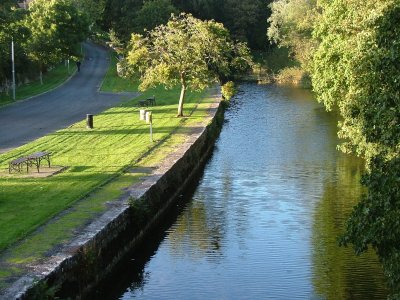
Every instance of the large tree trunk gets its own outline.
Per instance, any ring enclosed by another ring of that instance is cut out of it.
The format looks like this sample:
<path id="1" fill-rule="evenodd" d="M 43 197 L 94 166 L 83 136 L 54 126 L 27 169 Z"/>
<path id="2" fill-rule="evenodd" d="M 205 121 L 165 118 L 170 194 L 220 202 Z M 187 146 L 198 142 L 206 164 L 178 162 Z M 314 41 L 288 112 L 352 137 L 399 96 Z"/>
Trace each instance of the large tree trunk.
<path id="1" fill-rule="evenodd" d="M 180 97 L 179 102 L 178 109 L 178 113 L 177 117 L 182 117 L 183 115 L 183 109 L 184 99 L 186 91 L 186 86 L 184 76 L 182 73 L 181 78 L 181 84 L 182 84 Z"/>

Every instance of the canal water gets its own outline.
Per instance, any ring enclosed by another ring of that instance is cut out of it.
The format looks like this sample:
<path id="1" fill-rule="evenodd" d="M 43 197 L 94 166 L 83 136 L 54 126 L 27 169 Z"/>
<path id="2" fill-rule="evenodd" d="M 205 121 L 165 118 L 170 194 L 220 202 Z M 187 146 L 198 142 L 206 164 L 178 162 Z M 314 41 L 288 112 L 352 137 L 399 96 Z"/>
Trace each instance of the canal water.
<path id="1" fill-rule="evenodd" d="M 359 184 L 363 161 L 337 152 L 337 117 L 328 113 L 313 98 L 309 91 L 252 84 L 242 84 L 226 114 L 226 120 L 214 152 L 194 193 L 167 228 L 138 254 L 133 255 L 126 264 L 124 272 L 111 289 L 109 297 L 113 299 L 384 299 L 386 295 L 385 285 L 381 269 L 375 255 L 371 252 L 357 258 L 350 249 L 337 247 L 337 237 L 343 230 L 345 221 L 363 190 Z"/>

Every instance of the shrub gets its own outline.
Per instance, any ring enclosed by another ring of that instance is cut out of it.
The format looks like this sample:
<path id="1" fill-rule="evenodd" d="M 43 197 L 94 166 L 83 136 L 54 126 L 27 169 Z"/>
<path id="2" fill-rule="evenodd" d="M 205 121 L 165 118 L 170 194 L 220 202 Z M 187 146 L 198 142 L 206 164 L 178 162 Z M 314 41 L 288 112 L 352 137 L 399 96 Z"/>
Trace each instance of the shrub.
<path id="1" fill-rule="evenodd" d="M 222 86 L 222 95 L 224 99 L 229 100 L 232 98 L 232 97 L 236 92 L 235 86 L 233 82 L 231 81 L 230 81 L 226 83 Z"/>
<path id="2" fill-rule="evenodd" d="M 311 83 L 309 77 L 309 75 L 302 69 L 298 67 L 291 67 L 283 69 L 282 69 L 276 77 L 276 82 L 279 84 L 287 85 L 291 85 L 309 88 L 311 87 Z"/>

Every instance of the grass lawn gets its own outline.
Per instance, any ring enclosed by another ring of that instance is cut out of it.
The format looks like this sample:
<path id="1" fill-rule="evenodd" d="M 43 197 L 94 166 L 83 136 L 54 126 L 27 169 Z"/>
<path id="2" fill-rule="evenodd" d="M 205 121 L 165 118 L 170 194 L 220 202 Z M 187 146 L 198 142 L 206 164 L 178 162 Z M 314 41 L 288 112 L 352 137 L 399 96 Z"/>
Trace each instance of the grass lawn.
<path id="1" fill-rule="evenodd" d="M 116 65 L 118 61 L 115 53 L 110 51 L 110 66 L 104 79 L 101 87 L 101 91 L 112 92 L 137 92 L 139 83 L 138 81 L 133 82 L 130 80 L 118 77 L 117 74 L 117 70 Z"/>
<path id="2" fill-rule="evenodd" d="M 16 87 L 16 100 L 26 99 L 32 96 L 38 95 L 45 92 L 53 89 L 62 84 L 66 80 L 75 72 L 76 68 L 75 64 L 71 63 L 70 66 L 70 73 L 68 73 L 68 69 L 63 62 L 47 73 L 43 75 L 43 85 L 41 85 L 39 80 L 23 85 Z M 0 106 L 8 104 L 14 102 L 12 98 L 12 92 L 10 89 L 10 93 L 8 96 L 4 93 L 0 93 Z"/>
<path id="3" fill-rule="evenodd" d="M 24 273 L 23 264 L 34 262 L 43 257 L 55 246 L 71 238 L 80 227 L 106 209 L 107 202 L 114 200 L 122 194 L 123 188 L 131 185 L 144 175 L 127 171 L 130 166 L 144 167 L 155 166 L 182 142 L 187 131 L 204 119 L 209 105 L 213 100 L 205 97 L 205 93 L 188 93 L 185 108 L 185 115 L 193 114 L 186 118 L 176 118 L 178 100 L 180 89 L 166 90 L 160 87 L 145 93 L 138 98 L 119 105 L 95 116 L 95 128 L 91 130 L 86 129 L 85 122 L 79 122 L 68 128 L 54 133 L 6 153 L 0 156 L 0 171 L 5 172 L 9 161 L 16 157 L 43 150 L 53 152 L 52 164 L 69 167 L 63 172 L 49 178 L 20 178 L 16 175 L 11 177 L 0 176 L 0 252 L 9 247 L 8 254 L 0 260 L 0 289 L 8 284 L 7 278 Z M 153 137 L 155 142 L 151 143 L 149 137 L 149 125 L 139 119 L 139 111 L 134 105 L 140 99 L 150 95 L 156 95 L 157 106 L 150 108 L 153 112 Z M 136 90 L 137 84 L 116 77 L 115 67 L 111 67 L 103 86 L 103 90 L 125 91 L 131 89 Z M 46 224 L 41 230 L 29 235 L 41 225 Z M 58 217 L 48 223 L 54 216 Z"/>
<path id="4" fill-rule="evenodd" d="M 123 172 L 124 168 L 139 158 L 154 146 L 149 139 L 149 125 L 139 119 L 138 109 L 133 106 L 137 99 L 119 106 L 108 110 L 95 116 L 95 128 L 87 131 L 84 120 L 68 128 L 54 133 L 4 154 L 0 155 L 0 168 L 6 170 L 9 161 L 17 157 L 38 151 L 44 150 L 53 152 L 52 165 L 68 166 L 67 170 L 53 177 L 36 179 L 32 178 L 0 177 L 0 250 L 10 245 L 52 217 L 112 178 Z M 153 136 L 155 140 L 161 140 L 167 136 L 181 124 L 182 119 L 176 117 L 178 89 L 167 91 L 162 88 L 158 88 L 149 92 L 156 97 L 158 106 L 153 108 Z M 201 94 L 192 93 L 187 95 L 186 113 L 193 109 Z"/>

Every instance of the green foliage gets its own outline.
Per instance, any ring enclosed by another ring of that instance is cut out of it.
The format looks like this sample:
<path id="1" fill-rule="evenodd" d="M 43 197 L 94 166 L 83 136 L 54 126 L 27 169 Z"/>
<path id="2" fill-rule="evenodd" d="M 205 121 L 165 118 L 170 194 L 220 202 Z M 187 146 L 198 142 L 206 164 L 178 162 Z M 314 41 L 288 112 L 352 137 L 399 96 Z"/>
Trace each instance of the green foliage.
<path id="1" fill-rule="evenodd" d="M 308 69 L 309 64 L 314 50 L 317 44 L 315 40 L 312 39 L 312 33 L 320 15 L 320 11 L 316 0 L 279 0 L 270 4 L 271 16 L 267 19 L 270 25 L 267 34 L 269 39 L 280 47 L 285 47 L 291 50 L 295 57 L 301 64 L 304 69 Z"/>
<path id="2" fill-rule="evenodd" d="M 102 17 L 104 13 L 105 8 L 106 0 L 70 0 L 76 7 L 81 13 L 85 15 L 91 25 L 91 26 L 95 25 L 99 22 L 100 22 Z"/>
<path id="3" fill-rule="evenodd" d="M 334 1 L 331 5 L 327 5 L 324 15 L 316 30 L 316 36 L 320 41 L 320 45 L 316 52 L 314 57 L 312 77 L 314 89 L 317 93 L 319 101 L 323 102 L 328 109 L 338 106 L 341 114 L 344 118 L 340 125 L 340 137 L 347 140 L 342 149 L 346 152 L 353 151 L 362 156 L 368 158 L 387 150 L 389 156 L 398 153 L 400 137 L 399 122 L 399 97 L 398 92 L 400 85 L 398 63 L 400 56 L 400 47 L 396 41 L 400 38 L 397 28 L 399 21 L 392 17 L 391 1 L 384 2 L 364 1 L 353 1 L 351 6 L 345 1 Z"/>
<path id="4" fill-rule="evenodd" d="M 0 4 L 0 84 L 5 88 L 10 85 L 11 77 L 11 41 L 14 40 L 15 45 L 15 64 L 18 69 L 22 66 L 26 68 L 29 66 L 25 58 L 24 49 L 20 46 L 24 41 L 29 32 L 25 28 L 22 23 L 22 19 L 26 16 L 23 10 L 15 8 L 15 2 L 5 1 Z"/>
<path id="5" fill-rule="evenodd" d="M 124 42 L 128 41 L 132 32 L 142 33 L 144 29 L 150 30 L 161 24 L 165 24 L 172 13 L 176 14 L 179 12 L 189 13 L 202 20 L 215 20 L 222 23 L 232 34 L 233 38 L 249 44 L 251 48 L 258 49 L 264 49 L 268 47 L 265 32 L 267 29 L 267 24 L 265 21 L 269 15 L 268 4 L 273 0 L 163 0 L 105 0 L 105 7 L 102 18 L 103 30 L 105 31 L 114 30 L 119 38 Z M 92 1 L 94 0 L 72 0 L 82 2 Z"/>
<path id="6" fill-rule="evenodd" d="M 230 75 L 233 69 L 238 70 L 244 69 L 250 65 L 250 52 L 244 44 L 234 44 L 223 25 L 214 21 L 202 21 L 184 13 L 178 16 L 173 16 L 166 25 L 160 25 L 146 35 L 133 34 L 128 49 L 127 61 L 130 74 L 139 74 L 141 83 L 138 89 L 145 90 L 160 84 L 170 88 L 177 85 L 181 85 L 181 95 L 178 108 L 178 116 L 182 116 L 182 111 L 186 89 L 201 90 L 220 79 Z"/>
<path id="7" fill-rule="evenodd" d="M 223 22 L 232 34 L 232 36 L 236 39 L 247 42 L 252 49 L 265 49 L 267 46 L 267 40 L 265 34 L 267 27 L 267 23 L 266 21 L 269 15 L 268 4 L 273 1 L 263 0 L 225 0 L 224 11 L 224 17 Z"/>
<path id="8" fill-rule="evenodd" d="M 133 30 L 136 32 L 143 32 L 144 29 L 151 30 L 160 24 L 164 24 L 168 21 L 172 14 L 177 14 L 178 12 L 176 8 L 172 5 L 170 0 L 148 0 L 143 3 L 142 7 L 137 13 L 137 15 L 134 20 L 135 29 Z"/>
<path id="9" fill-rule="evenodd" d="M 224 24 L 224 25 L 231 33 L 234 39 L 237 39 L 244 42 L 247 42 L 252 49 L 265 49 L 267 46 L 267 42 L 265 34 L 267 28 L 267 24 L 265 21 L 268 17 L 269 14 L 268 5 L 271 1 L 257 0 L 172 0 L 173 4 L 180 10 L 194 15 L 194 16 L 203 20 L 208 20 L 213 19 Z"/>
<path id="10" fill-rule="evenodd" d="M 305 88 L 310 88 L 311 84 L 310 79 L 308 75 L 302 68 L 298 67 L 288 67 L 281 70 L 280 70 L 277 76 L 275 76 L 275 80 L 280 84 L 297 86 Z"/>
<path id="11" fill-rule="evenodd" d="M 224 98 L 224 99 L 229 100 L 235 95 L 236 91 L 235 85 L 234 82 L 230 81 L 223 85 L 221 89 L 222 89 L 222 94 Z"/>
<path id="12" fill-rule="evenodd" d="M 133 31 L 135 27 L 134 21 L 137 13 L 141 8 L 143 4 L 143 0 L 105 0 L 105 8 L 103 14 L 101 23 L 104 31 L 108 32 L 111 28 L 117 33 L 118 37 L 124 41 L 129 40 L 130 36 Z"/>
<path id="13" fill-rule="evenodd" d="M 365 195 L 360 202 L 355 208 L 347 225 L 347 230 L 345 235 L 341 239 L 341 245 L 352 244 L 357 254 L 364 252 L 371 246 L 378 254 L 383 266 L 389 285 L 392 289 L 394 299 L 398 299 L 400 295 L 400 190 L 400 157 L 387 160 L 380 155 L 372 159 L 370 166 L 371 172 L 363 178 L 363 184 L 368 187 L 368 195 Z"/>
<path id="14" fill-rule="evenodd" d="M 26 20 L 26 27 L 29 28 L 31 33 L 27 40 L 26 44 L 28 56 L 39 64 L 42 68 L 54 64 L 64 58 L 68 58 L 72 56 L 77 56 L 75 45 L 83 40 L 88 34 L 88 23 L 86 18 L 67 0 L 36 0 L 30 5 L 28 18 Z"/>
<path id="15" fill-rule="evenodd" d="M 312 73 L 313 85 L 319 100 L 329 109 L 338 108 L 343 119 L 339 124 L 339 136 L 347 141 L 340 148 L 346 152 L 354 152 L 366 159 L 369 172 L 363 179 L 363 183 L 368 189 L 368 195 L 364 196 L 349 219 L 346 232 L 341 239 L 342 245 L 353 244 L 357 253 L 364 252 L 369 245 L 376 250 L 383 264 L 384 270 L 393 292 L 394 298 L 400 297 L 400 241 L 399 237 L 400 229 L 399 217 L 400 207 L 400 81 L 400 18 L 400 2 L 394 0 L 386 1 L 337 0 L 322 3 L 323 14 L 315 30 L 315 36 L 319 44 L 313 58 Z"/>
<path id="16" fill-rule="evenodd" d="M 15 1 L 3 1 L 0 7 L 0 84 L 1 88 L 0 92 L 4 91 L 7 98 L 11 84 L 11 40 L 14 39 L 16 77 L 17 85 L 36 78 L 38 73 L 37 68 L 39 67 L 41 72 L 46 71 L 49 66 L 53 66 L 57 64 L 64 58 L 78 55 L 76 52 L 76 44 L 84 39 L 88 31 L 87 20 L 71 3 L 72 0 L 51 1 L 37 0 L 30 4 L 28 11 L 24 9 L 20 9 L 15 5 Z"/>

